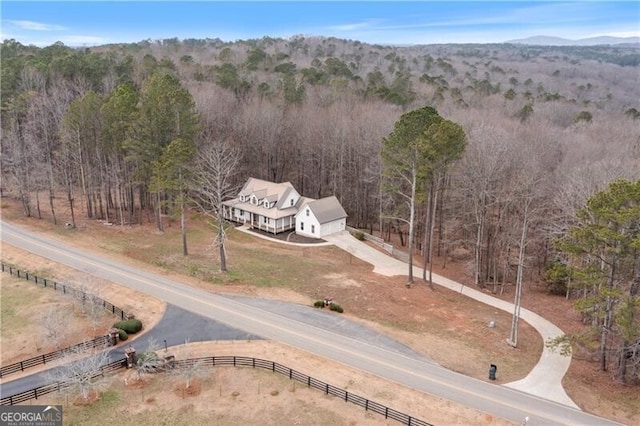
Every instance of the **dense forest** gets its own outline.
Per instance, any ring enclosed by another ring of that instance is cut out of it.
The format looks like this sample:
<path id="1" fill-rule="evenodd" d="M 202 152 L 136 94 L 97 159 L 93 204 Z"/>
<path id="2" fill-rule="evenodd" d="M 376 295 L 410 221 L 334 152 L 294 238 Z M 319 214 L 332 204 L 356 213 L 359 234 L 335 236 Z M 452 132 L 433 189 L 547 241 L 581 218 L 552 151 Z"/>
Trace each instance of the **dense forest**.
<path id="1" fill-rule="evenodd" d="M 504 44 L 436 45 L 390 47 L 332 38 L 295 36 L 289 39 L 268 38 L 230 42 L 213 39 L 163 40 L 75 49 L 59 43 L 41 49 L 6 39 L 1 46 L 2 195 L 19 198 L 26 216 L 51 218 L 55 223 L 76 223 L 78 213 L 123 226 L 154 221 L 161 231 L 163 217 L 177 215 L 190 203 L 189 173 L 207 147 L 223 145 L 239 157 L 229 186 L 240 186 L 248 177 L 291 182 L 302 195 L 315 198 L 336 195 L 349 215 L 348 224 L 411 246 L 429 262 L 432 255 L 466 262 L 476 285 L 500 292 L 517 282 L 545 279 L 551 292 L 591 301 L 581 306 L 585 321 L 607 328 L 607 334 L 591 336 L 600 344 L 602 369 L 617 367 L 618 378 L 640 381 L 640 326 L 631 315 L 631 331 L 616 327 L 615 307 L 633 302 L 625 312 L 638 313 L 639 243 L 628 243 L 629 261 L 600 266 L 606 285 L 594 284 L 594 275 L 582 279 L 571 271 L 595 262 L 573 244 L 557 244 L 579 226 L 588 201 L 614 183 L 640 180 L 640 48 L 636 46 L 547 47 Z M 408 242 L 407 207 L 385 182 L 383 145 L 404 113 L 427 107 L 465 132 L 464 149 L 425 180 L 415 196 L 415 227 Z M 621 359 L 632 359 L 636 365 L 623 371 L 619 365 Z M 612 298 L 612 287 L 633 299 Z"/>

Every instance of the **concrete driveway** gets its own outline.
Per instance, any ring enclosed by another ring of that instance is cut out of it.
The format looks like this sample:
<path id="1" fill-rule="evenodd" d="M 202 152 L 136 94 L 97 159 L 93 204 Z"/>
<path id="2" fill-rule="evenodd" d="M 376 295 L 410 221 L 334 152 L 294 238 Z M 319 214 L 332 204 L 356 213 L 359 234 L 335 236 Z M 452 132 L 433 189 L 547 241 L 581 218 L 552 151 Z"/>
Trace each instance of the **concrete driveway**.
<path id="1" fill-rule="evenodd" d="M 524 379 L 503 385 L 543 398 L 570 406 L 574 408 L 579 408 L 569 397 L 562 386 L 562 380 L 568 369 L 571 362 L 571 356 L 564 356 L 550 350 L 545 346 L 538 362 L 532 370 Z M 388 276 L 408 275 L 408 265 L 382 252 L 355 238 L 347 231 L 343 231 L 323 238 L 331 243 L 364 261 L 373 265 L 375 273 Z M 434 283 L 441 286 L 512 314 L 514 305 L 449 279 L 433 274 Z M 537 330 L 544 341 L 565 334 L 559 328 L 549 321 L 526 309 L 521 309 L 521 318 Z M 421 276 L 422 270 L 414 266 L 414 276 Z"/>

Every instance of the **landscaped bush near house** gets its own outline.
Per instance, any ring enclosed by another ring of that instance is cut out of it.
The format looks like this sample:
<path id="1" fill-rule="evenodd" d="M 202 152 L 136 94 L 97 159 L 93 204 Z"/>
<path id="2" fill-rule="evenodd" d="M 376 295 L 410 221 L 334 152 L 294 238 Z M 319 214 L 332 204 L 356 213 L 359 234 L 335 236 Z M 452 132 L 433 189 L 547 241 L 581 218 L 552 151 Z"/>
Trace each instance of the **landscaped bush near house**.
<path id="1" fill-rule="evenodd" d="M 321 300 L 319 300 L 314 303 L 314 307 L 319 308 L 324 308 L 324 302 Z"/>
<path id="2" fill-rule="evenodd" d="M 364 232 L 360 231 L 355 231 L 353 235 L 354 235 L 355 238 L 361 241 L 363 241 L 365 240 L 365 236 Z"/>
<path id="3" fill-rule="evenodd" d="M 126 341 L 128 338 L 128 333 L 121 329 L 118 329 L 119 339 L 121 341 Z"/>
<path id="4" fill-rule="evenodd" d="M 342 307 L 339 305 L 334 303 L 330 305 L 330 310 L 333 311 L 340 313 L 342 313 L 344 312 Z"/>
<path id="5" fill-rule="evenodd" d="M 142 329 L 142 322 L 137 319 L 128 319 L 130 320 L 125 320 L 117 322 L 112 327 L 123 330 L 129 334 L 134 334 L 138 332 Z"/>

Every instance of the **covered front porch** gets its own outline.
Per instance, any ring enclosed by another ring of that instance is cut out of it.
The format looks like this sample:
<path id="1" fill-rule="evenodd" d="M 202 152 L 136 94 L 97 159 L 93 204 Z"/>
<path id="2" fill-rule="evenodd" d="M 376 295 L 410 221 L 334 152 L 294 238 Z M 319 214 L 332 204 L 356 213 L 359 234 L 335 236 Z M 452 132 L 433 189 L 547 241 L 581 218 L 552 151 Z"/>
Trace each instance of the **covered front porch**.
<path id="1" fill-rule="evenodd" d="M 295 229 L 295 216 L 293 215 L 277 218 L 272 218 L 235 207 L 223 206 L 223 217 L 228 220 L 238 223 L 241 223 L 251 228 L 257 229 L 274 234 L 290 230 Z"/>

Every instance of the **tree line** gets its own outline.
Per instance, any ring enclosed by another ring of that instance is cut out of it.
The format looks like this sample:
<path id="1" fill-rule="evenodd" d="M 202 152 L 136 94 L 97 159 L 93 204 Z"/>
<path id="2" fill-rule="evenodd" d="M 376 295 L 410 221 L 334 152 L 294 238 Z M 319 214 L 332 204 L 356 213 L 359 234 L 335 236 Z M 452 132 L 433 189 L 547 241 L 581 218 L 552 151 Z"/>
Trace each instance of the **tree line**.
<path id="1" fill-rule="evenodd" d="M 621 177 L 633 182 L 640 178 L 637 66 L 617 60 L 635 52 L 632 48 L 553 48 L 504 45 L 448 45 L 389 47 L 335 39 L 294 37 L 286 40 L 268 38 L 227 43 L 217 40 L 174 40 L 74 49 L 58 44 L 39 49 L 9 40 L 2 42 L 2 191 L 19 197 L 26 216 L 49 217 L 56 223 L 77 223 L 78 215 L 122 225 L 152 223 L 161 231 L 165 221 L 178 217 L 185 230 L 185 209 L 198 205 L 215 215 L 215 206 L 250 176 L 278 182 L 290 181 L 303 195 L 316 198 L 335 194 L 349 214 L 349 225 L 399 241 L 422 260 L 425 280 L 433 262 L 455 260 L 466 265 L 474 284 L 497 292 L 545 279 L 551 291 L 581 300 L 591 296 L 576 280 L 559 279 L 557 269 L 573 265 L 554 242 L 568 234 L 590 197 Z M 227 175 L 223 186 L 206 180 L 216 173 Z M 222 260 L 224 234 L 216 234 Z M 600 327 L 606 319 L 595 315 L 592 323 Z M 185 237 L 182 252 L 188 254 Z M 517 344 L 517 333 L 509 339 Z"/>

